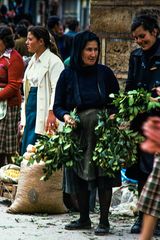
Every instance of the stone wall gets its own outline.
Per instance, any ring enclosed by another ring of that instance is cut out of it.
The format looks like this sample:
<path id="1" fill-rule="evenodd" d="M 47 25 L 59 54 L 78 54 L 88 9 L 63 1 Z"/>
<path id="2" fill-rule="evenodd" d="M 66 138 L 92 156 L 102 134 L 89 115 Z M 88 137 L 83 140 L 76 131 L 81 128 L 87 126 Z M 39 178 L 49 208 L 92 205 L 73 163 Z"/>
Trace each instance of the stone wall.
<path id="1" fill-rule="evenodd" d="M 91 30 L 95 32 L 100 37 L 101 43 L 101 54 L 100 59 L 101 63 L 109 65 L 114 71 L 118 79 L 123 81 L 127 78 L 128 66 L 128 62 L 130 53 L 136 46 L 134 42 L 132 41 L 130 31 L 130 27 L 132 19 L 136 11 L 140 9 L 146 8 L 150 9 L 154 8 L 160 10 L 160 0 L 132 0 L 102 0 L 94 1 L 96 0 L 91 0 Z"/>

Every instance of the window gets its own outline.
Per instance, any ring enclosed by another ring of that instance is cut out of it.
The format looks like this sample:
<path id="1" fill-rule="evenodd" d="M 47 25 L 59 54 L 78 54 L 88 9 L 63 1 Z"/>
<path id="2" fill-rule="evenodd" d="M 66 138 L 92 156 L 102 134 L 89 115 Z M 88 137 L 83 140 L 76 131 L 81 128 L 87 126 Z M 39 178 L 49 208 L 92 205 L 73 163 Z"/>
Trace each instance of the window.
<path id="1" fill-rule="evenodd" d="M 63 16 L 65 19 L 69 17 L 77 18 L 77 0 L 68 0 L 70 1 L 64 0 L 63 3 Z"/>

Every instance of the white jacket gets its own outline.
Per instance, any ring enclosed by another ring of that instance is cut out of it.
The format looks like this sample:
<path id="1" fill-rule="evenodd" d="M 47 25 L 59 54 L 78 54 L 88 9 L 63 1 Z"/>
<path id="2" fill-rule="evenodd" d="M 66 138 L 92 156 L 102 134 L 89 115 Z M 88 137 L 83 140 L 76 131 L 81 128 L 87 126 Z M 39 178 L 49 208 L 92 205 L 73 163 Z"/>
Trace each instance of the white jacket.
<path id="1" fill-rule="evenodd" d="M 45 126 L 46 120 L 48 116 L 49 110 L 52 110 L 54 101 L 55 91 L 56 85 L 61 72 L 64 68 L 64 64 L 63 63 L 58 56 L 57 56 L 48 49 L 45 49 L 47 50 L 43 53 L 45 57 L 43 57 L 43 62 L 41 62 L 41 68 L 39 69 L 40 73 L 39 75 L 40 77 L 38 80 L 37 101 L 37 108 L 36 121 L 35 132 L 38 134 L 44 134 L 45 132 Z M 30 89 L 30 84 L 28 79 L 27 78 L 27 74 L 33 64 L 34 56 L 33 56 L 30 61 L 25 72 L 24 77 L 24 81 L 23 85 L 24 89 L 24 104 L 22 104 L 21 125 L 25 126 L 26 117 L 25 116 L 25 109 Z"/>

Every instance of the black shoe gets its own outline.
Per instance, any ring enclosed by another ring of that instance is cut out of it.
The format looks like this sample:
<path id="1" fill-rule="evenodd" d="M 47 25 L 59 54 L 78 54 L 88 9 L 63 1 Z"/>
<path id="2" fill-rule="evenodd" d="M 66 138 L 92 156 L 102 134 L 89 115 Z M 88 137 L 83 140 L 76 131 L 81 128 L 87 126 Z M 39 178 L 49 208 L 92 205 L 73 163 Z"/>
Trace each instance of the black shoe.
<path id="1" fill-rule="evenodd" d="M 160 220 L 158 220 L 156 227 L 154 231 L 154 236 L 160 236 Z"/>
<path id="2" fill-rule="evenodd" d="M 139 217 L 139 215 L 135 222 L 131 228 L 131 233 L 135 234 L 139 234 L 141 232 L 142 222 L 142 217 Z"/>
<path id="3" fill-rule="evenodd" d="M 95 231 L 95 235 L 97 235 L 101 236 L 105 235 L 109 233 L 110 227 L 109 222 L 106 224 L 99 223 L 99 224 Z"/>
<path id="4" fill-rule="evenodd" d="M 80 230 L 87 229 L 91 229 L 91 222 L 89 218 L 87 221 L 83 222 L 79 221 L 81 220 L 79 219 L 75 221 L 73 221 L 69 224 L 65 226 L 65 229 L 68 230 Z"/>

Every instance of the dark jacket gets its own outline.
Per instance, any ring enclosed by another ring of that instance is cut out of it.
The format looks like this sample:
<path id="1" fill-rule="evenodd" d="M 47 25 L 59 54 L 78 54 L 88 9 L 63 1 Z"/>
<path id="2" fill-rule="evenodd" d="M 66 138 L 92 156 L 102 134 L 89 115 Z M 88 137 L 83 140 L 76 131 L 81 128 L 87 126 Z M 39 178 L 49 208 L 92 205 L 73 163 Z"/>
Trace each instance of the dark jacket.
<path id="1" fill-rule="evenodd" d="M 63 121 L 63 118 L 64 114 L 67 114 L 76 107 L 78 111 L 83 111 L 81 110 L 86 109 L 86 106 L 84 102 L 82 102 L 80 91 L 79 89 L 78 76 L 80 73 L 76 71 L 69 67 L 69 68 L 65 69 L 61 74 L 56 87 L 55 100 L 53 110 L 56 116 L 59 120 Z M 98 63 L 96 67 L 97 83 L 97 88 L 100 98 L 98 104 L 94 107 L 97 108 L 111 108 L 111 99 L 109 98 L 109 94 L 112 93 L 118 93 L 119 89 L 119 85 L 118 82 L 111 69 L 103 65 L 99 64 Z M 95 106 L 91 106 L 92 108 Z M 85 78 L 85 73 L 84 76 Z"/>
<path id="2" fill-rule="evenodd" d="M 159 39 L 157 43 L 158 45 L 156 50 L 153 54 L 149 59 L 145 59 L 145 57 L 141 48 L 137 49 L 132 52 L 130 57 L 129 66 L 128 78 L 126 84 L 126 91 L 136 89 L 141 87 L 147 89 L 145 90 L 151 91 L 154 86 L 160 86 L 160 43 Z"/>
<path id="3" fill-rule="evenodd" d="M 144 51 L 140 48 L 134 50 L 131 54 L 129 62 L 129 67 L 128 78 L 126 84 L 126 91 L 142 88 L 152 92 L 152 96 L 155 98 L 156 94 L 155 90 L 151 90 L 156 86 L 160 86 L 160 40 L 158 39 L 155 45 L 152 49 L 147 52 L 142 52 Z M 126 175 L 129 177 L 136 179 L 146 179 L 152 170 L 154 155 L 143 152 L 139 149 L 138 159 L 140 161 L 133 171 L 133 168 L 127 170 Z M 131 125 L 131 128 L 142 133 L 142 125 L 149 115 L 157 115 L 158 113 L 154 111 L 153 112 L 141 114 L 136 117 L 133 121 Z"/>
<path id="4" fill-rule="evenodd" d="M 65 35 L 59 36 L 55 34 L 52 32 L 49 33 L 54 37 L 58 50 L 63 61 L 70 56 L 71 52 L 72 45 L 72 41 L 71 38 Z"/>

